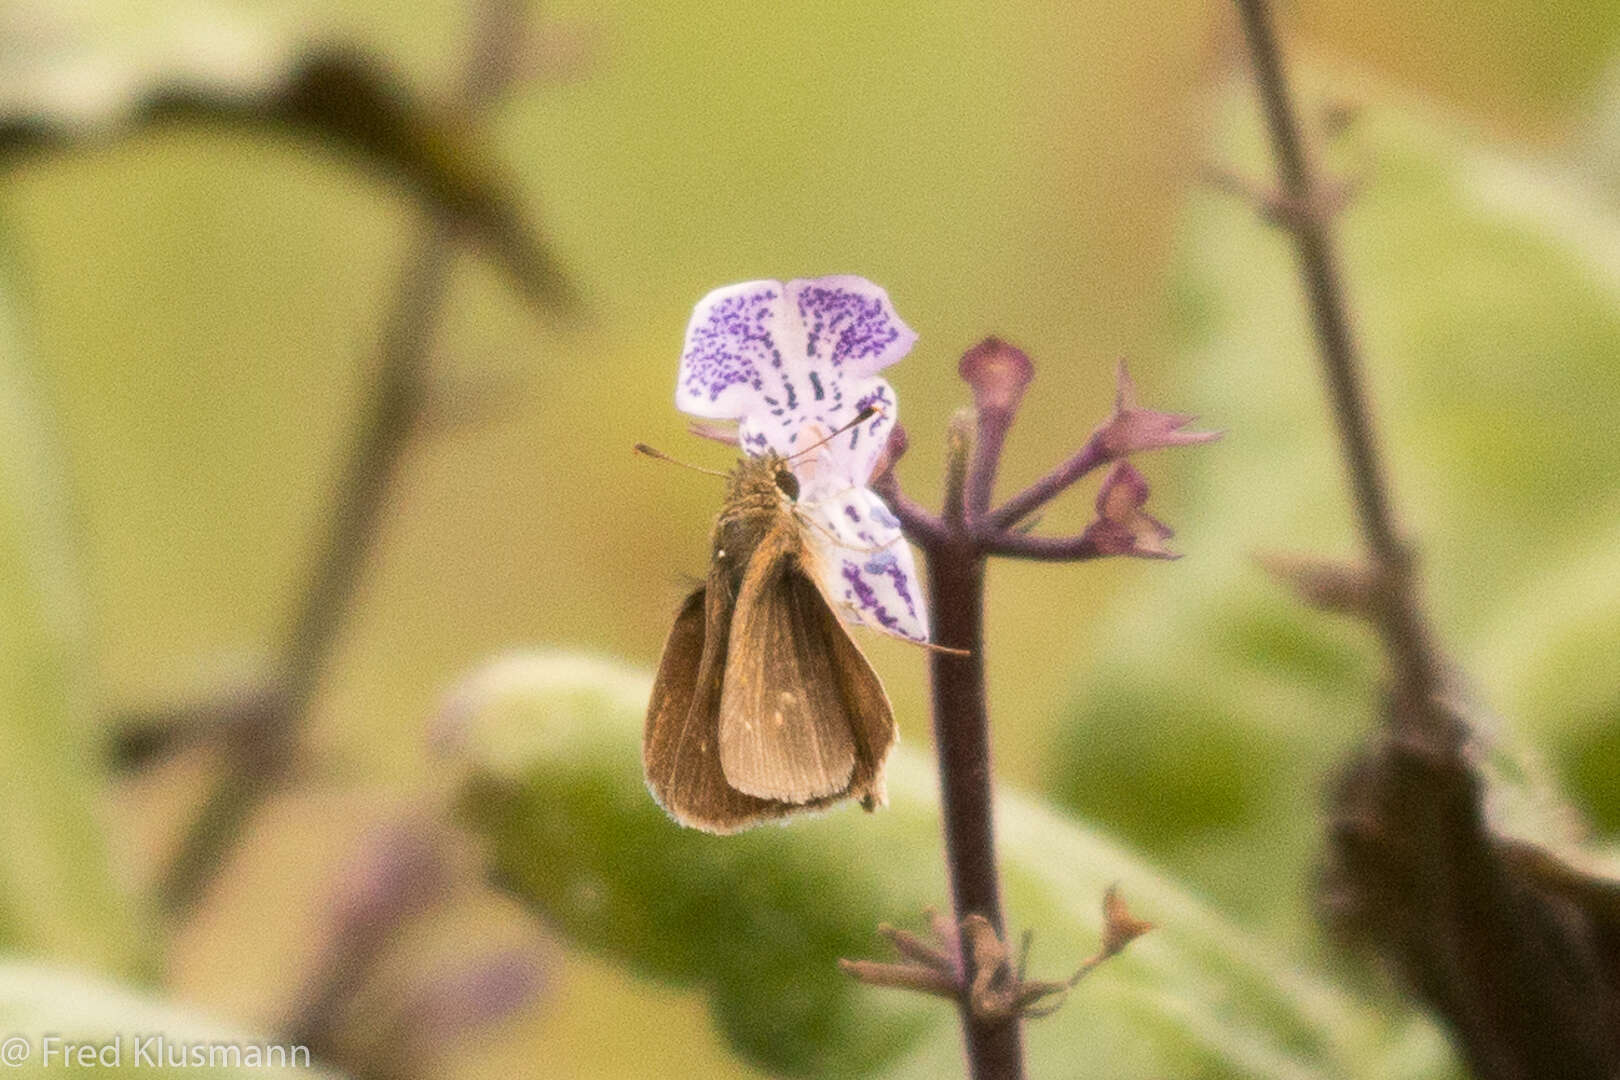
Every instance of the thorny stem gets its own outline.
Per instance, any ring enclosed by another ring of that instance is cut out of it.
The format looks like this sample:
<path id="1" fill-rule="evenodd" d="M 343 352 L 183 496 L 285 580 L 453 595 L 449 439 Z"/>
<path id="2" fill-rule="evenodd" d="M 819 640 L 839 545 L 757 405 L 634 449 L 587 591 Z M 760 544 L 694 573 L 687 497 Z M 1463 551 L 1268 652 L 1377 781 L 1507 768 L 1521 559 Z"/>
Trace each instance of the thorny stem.
<path id="1" fill-rule="evenodd" d="M 1362 378 L 1359 352 L 1350 320 L 1336 251 L 1332 212 L 1302 136 L 1278 48 L 1267 0 L 1235 0 L 1255 71 L 1282 188 L 1282 202 L 1293 210 L 1273 217 L 1293 238 L 1332 407 L 1352 488 L 1360 530 L 1376 579 L 1380 598 L 1374 615 L 1394 666 L 1400 695 L 1414 701 L 1429 701 L 1441 688 L 1441 669 L 1425 618 L 1411 566 L 1411 556 L 1396 524 Z M 1398 710 L 1415 716 L 1428 710 Z"/>
<path id="2" fill-rule="evenodd" d="M 278 707 L 266 710 L 256 723 L 231 732 L 228 762 L 202 805 L 158 886 L 159 899 L 169 915 L 182 916 L 198 903 L 238 840 L 254 810 L 284 783 L 296 760 L 296 746 L 333 648 L 343 628 L 368 557 L 381 526 L 386 498 L 425 405 L 427 367 L 456 249 L 458 228 L 449 217 L 438 215 L 425 222 L 402 271 L 381 336 L 379 368 L 369 410 L 337 486 L 329 526 L 285 638 Z M 528 12 L 525 0 L 487 0 L 481 3 L 459 94 L 459 105 L 470 113 L 488 104 L 509 81 L 519 53 Z"/>

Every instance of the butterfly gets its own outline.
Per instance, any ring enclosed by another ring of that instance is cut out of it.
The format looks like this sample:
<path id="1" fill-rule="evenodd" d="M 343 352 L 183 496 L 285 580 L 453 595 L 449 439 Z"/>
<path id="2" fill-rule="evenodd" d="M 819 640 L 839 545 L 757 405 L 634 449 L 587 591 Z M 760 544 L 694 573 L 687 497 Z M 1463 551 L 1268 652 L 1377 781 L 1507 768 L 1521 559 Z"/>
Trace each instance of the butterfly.
<path id="1" fill-rule="evenodd" d="M 727 490 L 712 535 L 712 557 L 705 582 L 685 598 L 667 640 L 650 699 L 643 742 L 645 777 L 654 797 L 680 824 L 725 834 L 852 798 L 870 810 L 884 804 L 883 766 L 898 737 L 893 713 L 881 682 L 845 626 L 862 623 L 913 641 L 927 642 L 927 622 L 910 552 L 889 509 L 865 486 L 896 418 L 893 389 L 874 372 L 905 355 L 916 336 L 895 315 L 885 292 L 861 278 L 839 277 L 788 282 L 750 282 L 715 290 L 694 311 L 678 381 L 677 406 L 697 416 L 739 420 L 738 441 L 746 454 L 727 477 Z"/>

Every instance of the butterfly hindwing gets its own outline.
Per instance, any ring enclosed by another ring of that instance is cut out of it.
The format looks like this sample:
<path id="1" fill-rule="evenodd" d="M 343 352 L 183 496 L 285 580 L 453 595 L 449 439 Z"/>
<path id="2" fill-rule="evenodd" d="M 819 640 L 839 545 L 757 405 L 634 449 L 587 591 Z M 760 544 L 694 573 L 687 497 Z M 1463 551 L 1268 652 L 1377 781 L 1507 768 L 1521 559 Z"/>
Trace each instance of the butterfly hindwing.
<path id="1" fill-rule="evenodd" d="M 883 780 L 885 763 L 897 740 L 898 733 L 889 701 L 879 678 L 853 639 L 848 629 L 810 578 L 800 573 L 793 584 L 802 595 L 800 602 L 804 608 L 817 612 L 833 669 L 837 674 L 856 749 L 856 766 L 848 792 L 870 810 L 888 803 Z"/>
<path id="2" fill-rule="evenodd" d="M 797 513 L 783 460 L 770 455 L 740 462 L 712 537 L 713 555 L 707 582 L 685 599 L 667 640 L 648 710 L 644 739 L 644 763 L 648 785 L 658 803 L 682 825 L 724 834 L 855 797 L 869 810 L 884 803 L 883 768 L 897 737 L 892 712 L 878 677 L 857 646 L 824 588 L 825 559 L 805 534 L 810 525 Z"/>
<path id="3" fill-rule="evenodd" d="M 729 787 L 718 762 L 718 676 L 723 672 L 730 605 L 725 582 L 712 582 L 708 587 L 696 589 L 683 604 L 667 640 L 653 690 L 644 733 L 644 767 L 648 785 L 657 802 L 681 824 L 715 833 L 730 833 L 782 815 L 790 808 L 743 794 Z M 717 625 L 718 634 L 708 632 Z"/>

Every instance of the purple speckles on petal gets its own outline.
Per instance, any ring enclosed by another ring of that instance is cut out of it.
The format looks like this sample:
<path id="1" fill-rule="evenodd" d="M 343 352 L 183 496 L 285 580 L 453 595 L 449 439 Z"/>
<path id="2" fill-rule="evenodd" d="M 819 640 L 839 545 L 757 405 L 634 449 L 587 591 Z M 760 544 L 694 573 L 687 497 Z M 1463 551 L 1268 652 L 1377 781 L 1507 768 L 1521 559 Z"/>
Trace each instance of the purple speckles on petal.
<path id="1" fill-rule="evenodd" d="M 805 535 L 816 549 L 818 565 L 834 568 L 834 580 L 825 584 L 830 594 L 845 596 L 845 619 L 919 642 L 928 640 L 928 624 L 912 553 L 897 525 L 885 527 L 878 523 L 879 516 L 888 514 L 878 497 L 866 488 L 853 488 L 823 499 L 800 500 L 799 510 L 813 519 Z M 862 519 L 860 524 L 852 525 L 855 515 Z"/>
<path id="2" fill-rule="evenodd" d="M 859 524 L 862 519 L 860 513 L 853 504 L 844 504 L 843 511 L 845 515 L 850 521 Z"/>
<path id="3" fill-rule="evenodd" d="M 892 560 L 883 572 L 890 578 L 896 592 L 907 607 L 909 613 L 915 618 L 917 614 L 916 606 L 911 594 L 909 579 L 904 570 L 896 561 Z"/>
<path id="4" fill-rule="evenodd" d="M 750 282 L 713 291 L 698 304 L 689 323 L 677 383 L 677 405 L 685 411 L 710 418 L 735 418 L 747 411 L 748 398 L 765 390 L 763 375 L 768 365 L 780 367 L 782 353 L 777 338 L 783 305 L 783 289 L 777 282 Z"/>
<path id="5" fill-rule="evenodd" d="M 896 628 L 898 620 L 885 609 L 872 586 L 862 574 L 860 568 L 855 564 L 846 560 L 843 565 L 843 576 L 850 584 L 856 596 L 857 606 L 864 616 L 868 616 L 883 627 L 892 630 Z"/>
<path id="6" fill-rule="evenodd" d="M 806 329 L 806 355 L 813 360 L 823 359 L 835 369 L 847 366 L 862 375 L 869 375 L 906 354 L 916 336 L 898 317 L 884 291 L 861 277 L 842 276 L 789 282 L 787 290 Z"/>
<path id="7" fill-rule="evenodd" d="M 871 574 L 885 574 L 896 565 L 896 557 L 890 552 L 885 550 L 876 552 L 868 561 L 864 567 L 865 572 Z"/>

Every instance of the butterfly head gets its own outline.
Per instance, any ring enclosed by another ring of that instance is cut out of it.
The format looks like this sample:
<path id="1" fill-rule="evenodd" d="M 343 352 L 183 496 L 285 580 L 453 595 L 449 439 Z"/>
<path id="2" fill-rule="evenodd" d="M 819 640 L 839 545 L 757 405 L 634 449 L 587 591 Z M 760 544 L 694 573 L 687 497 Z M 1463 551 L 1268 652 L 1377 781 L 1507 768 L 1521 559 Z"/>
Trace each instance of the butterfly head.
<path id="1" fill-rule="evenodd" d="M 772 508 L 796 502 L 800 493 L 800 481 L 786 458 L 774 452 L 768 452 L 762 456 L 741 458 L 730 476 L 726 503 L 731 506 Z"/>

